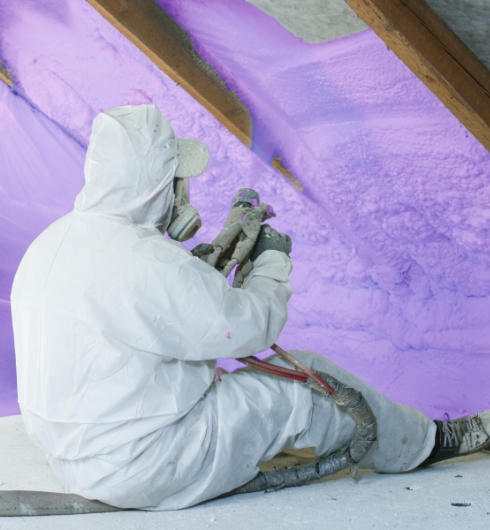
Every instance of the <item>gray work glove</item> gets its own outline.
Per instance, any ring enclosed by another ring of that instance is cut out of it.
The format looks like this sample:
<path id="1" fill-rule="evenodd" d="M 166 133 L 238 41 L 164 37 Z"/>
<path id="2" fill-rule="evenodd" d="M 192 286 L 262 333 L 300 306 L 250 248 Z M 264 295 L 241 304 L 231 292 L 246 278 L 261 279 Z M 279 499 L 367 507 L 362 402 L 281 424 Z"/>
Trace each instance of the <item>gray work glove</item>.
<path id="1" fill-rule="evenodd" d="M 267 250 L 277 250 L 283 252 L 289 256 L 292 249 L 292 243 L 291 239 L 287 234 L 281 233 L 272 228 L 267 224 L 263 224 L 260 231 L 257 241 L 252 254 L 251 259 L 253 261 L 261 254 Z"/>

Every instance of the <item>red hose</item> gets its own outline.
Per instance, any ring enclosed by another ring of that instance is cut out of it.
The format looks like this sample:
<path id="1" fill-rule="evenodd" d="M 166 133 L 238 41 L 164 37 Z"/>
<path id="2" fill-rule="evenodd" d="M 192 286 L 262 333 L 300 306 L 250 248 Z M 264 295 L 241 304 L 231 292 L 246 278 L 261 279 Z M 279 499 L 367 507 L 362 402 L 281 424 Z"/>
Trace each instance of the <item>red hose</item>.
<path id="1" fill-rule="evenodd" d="M 236 359 L 247 364 L 255 367 L 265 372 L 284 377 L 297 380 L 302 382 L 306 382 L 309 377 L 305 374 L 298 371 L 285 368 L 262 361 L 259 360 L 254 357 L 248 357 L 244 358 Z"/>
<path id="2" fill-rule="evenodd" d="M 236 359 L 239 361 L 271 374 L 303 382 L 306 382 L 308 378 L 311 378 L 325 390 L 331 394 L 335 394 L 335 390 L 318 376 L 314 371 L 310 369 L 277 345 L 275 344 L 270 348 L 274 351 L 297 367 L 300 371 L 290 369 L 270 363 L 262 361 L 252 356 Z"/>
<path id="3" fill-rule="evenodd" d="M 328 392 L 335 395 L 335 390 L 322 379 L 312 370 L 307 367 L 276 344 L 271 346 L 271 349 L 296 366 L 303 372 L 306 374 Z"/>

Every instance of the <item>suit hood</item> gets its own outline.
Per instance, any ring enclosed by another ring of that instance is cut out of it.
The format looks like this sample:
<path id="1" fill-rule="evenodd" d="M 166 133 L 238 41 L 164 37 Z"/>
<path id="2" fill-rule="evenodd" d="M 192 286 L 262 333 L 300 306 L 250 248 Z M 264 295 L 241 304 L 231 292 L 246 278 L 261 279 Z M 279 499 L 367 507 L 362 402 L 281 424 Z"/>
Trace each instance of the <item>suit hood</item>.
<path id="1" fill-rule="evenodd" d="M 106 214 L 123 217 L 138 225 L 167 228 L 170 221 L 174 198 L 173 181 L 178 165 L 177 142 L 172 128 L 155 105 L 146 105 L 118 107 L 101 113 L 95 118 L 85 163 L 85 185 L 75 201 L 75 210 L 81 212 Z"/>

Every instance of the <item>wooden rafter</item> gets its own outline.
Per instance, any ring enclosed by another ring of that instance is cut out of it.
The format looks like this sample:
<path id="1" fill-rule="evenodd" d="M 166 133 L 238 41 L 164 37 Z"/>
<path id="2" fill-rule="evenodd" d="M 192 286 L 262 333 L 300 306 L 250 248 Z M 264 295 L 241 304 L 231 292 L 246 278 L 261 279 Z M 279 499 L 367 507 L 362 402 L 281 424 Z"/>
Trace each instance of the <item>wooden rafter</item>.
<path id="1" fill-rule="evenodd" d="M 490 151 L 490 72 L 486 67 L 452 31 L 424 0 L 345 0 L 348 5 L 369 25 L 388 46 L 486 148 Z"/>
<path id="2" fill-rule="evenodd" d="M 87 0 L 93 7 L 141 50 L 163 71 L 213 114 L 216 118 L 245 144 L 251 147 L 252 121 L 249 112 L 233 91 L 228 90 L 216 72 L 196 54 L 186 32 L 176 24 L 154 0 Z"/>
<path id="3" fill-rule="evenodd" d="M 0 81 L 2 81 L 8 85 L 9 87 L 13 87 L 13 80 L 11 76 L 9 71 L 3 68 L 2 63 L 2 61 L 0 61 Z"/>
<path id="4" fill-rule="evenodd" d="M 293 185 L 296 188 L 300 191 L 304 191 L 304 187 L 301 184 L 283 164 L 280 157 L 276 157 L 271 161 L 271 166 L 277 171 L 286 177 Z"/>

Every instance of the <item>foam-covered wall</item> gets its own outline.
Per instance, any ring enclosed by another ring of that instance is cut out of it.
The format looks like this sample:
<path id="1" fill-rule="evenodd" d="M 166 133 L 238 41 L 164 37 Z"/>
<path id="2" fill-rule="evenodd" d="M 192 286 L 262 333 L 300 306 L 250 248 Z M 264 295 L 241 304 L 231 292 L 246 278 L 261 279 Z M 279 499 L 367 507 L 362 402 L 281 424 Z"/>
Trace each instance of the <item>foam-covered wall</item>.
<path id="1" fill-rule="evenodd" d="M 0 58 L 11 71 L 18 90 L 31 103 L 1 87 L 0 140 L 1 291 L 0 414 L 15 413 L 14 361 L 9 316 L 9 292 L 14 270 L 28 243 L 51 221 L 69 210 L 82 183 L 84 147 L 88 141 L 91 123 L 98 111 L 121 104 L 155 101 L 180 136 L 200 138 L 209 145 L 212 161 L 206 175 L 193 181 L 192 198 L 203 214 L 204 227 L 195 241 L 209 241 L 218 232 L 236 188 L 253 186 L 278 213 L 274 226 L 293 235 L 293 294 L 289 321 L 278 343 L 284 347 L 313 349 L 354 372 L 395 400 L 412 405 L 434 417 L 453 416 L 490 408 L 488 381 L 490 374 L 490 155 L 425 88 L 371 31 L 324 44 L 307 44 L 289 33 L 270 17 L 242 0 L 159 0 L 190 34 L 197 48 L 250 108 L 254 121 L 254 155 L 82 0 L 0 1 Z M 278 154 L 306 189 L 301 194 L 265 163 Z"/>
<path id="2" fill-rule="evenodd" d="M 12 281 L 18 264 L 29 244 L 47 226 L 72 208 L 74 196 L 83 184 L 83 166 L 85 150 L 44 116 L 11 92 L 5 84 L 0 83 L 0 220 L 1 224 L 0 243 L 0 415 L 7 415 L 17 411 L 15 376 L 15 363 L 9 297 Z"/>

